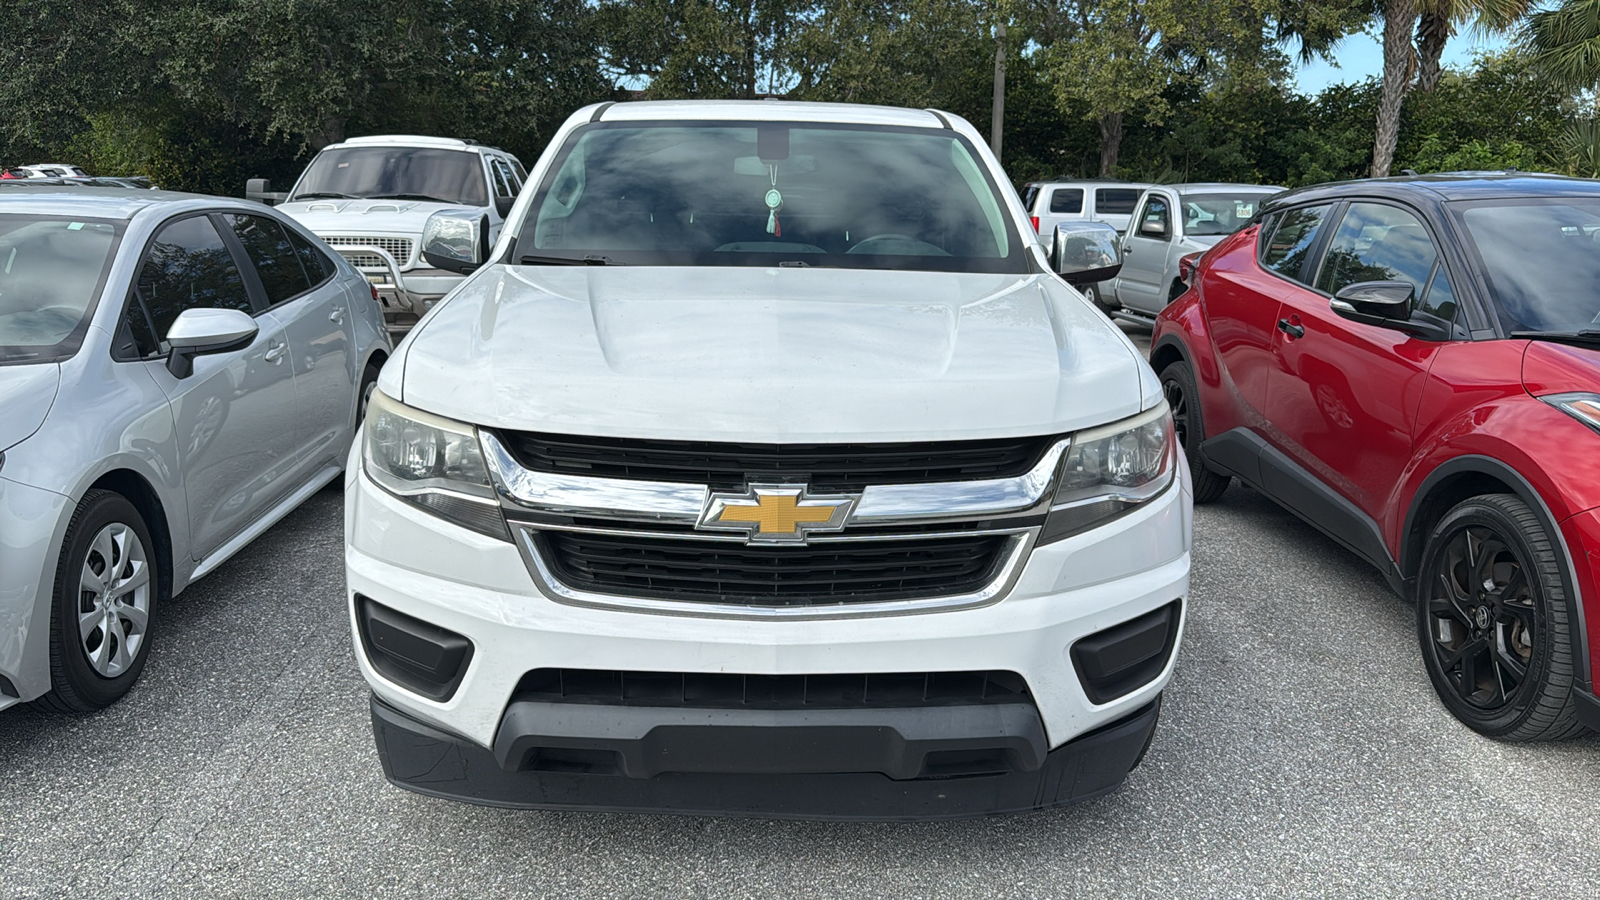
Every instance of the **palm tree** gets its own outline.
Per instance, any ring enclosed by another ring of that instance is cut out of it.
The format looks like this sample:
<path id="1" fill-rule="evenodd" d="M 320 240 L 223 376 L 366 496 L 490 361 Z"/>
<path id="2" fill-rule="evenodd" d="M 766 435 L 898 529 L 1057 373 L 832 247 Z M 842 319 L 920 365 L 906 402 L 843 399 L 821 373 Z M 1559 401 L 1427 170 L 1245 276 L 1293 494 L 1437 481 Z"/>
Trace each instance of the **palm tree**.
<path id="1" fill-rule="evenodd" d="M 1414 85 L 1425 91 L 1432 90 L 1440 78 L 1440 60 L 1446 44 L 1458 25 L 1468 23 L 1485 32 L 1503 32 L 1509 30 L 1529 9 L 1532 0 L 1382 0 L 1380 14 L 1383 20 L 1384 73 L 1377 120 L 1371 173 L 1373 177 L 1386 177 L 1389 173 L 1399 132 L 1401 110 L 1405 96 Z M 1600 6 L 1600 0 L 1576 0 L 1587 5 Z"/>
<path id="2" fill-rule="evenodd" d="M 1416 36 L 1418 64 L 1416 88 L 1425 92 L 1433 91 L 1443 73 L 1440 63 L 1447 41 L 1456 34 L 1458 26 L 1467 25 L 1482 34 L 1508 32 L 1529 13 L 1533 0 L 1421 0 Z"/>
<path id="3" fill-rule="evenodd" d="M 1381 12 L 1384 23 L 1382 39 L 1384 62 L 1383 77 L 1377 118 L 1371 175 L 1375 178 L 1388 177 L 1398 139 L 1401 107 L 1412 82 L 1414 58 L 1411 33 L 1420 13 L 1418 0 L 1383 0 Z"/>
<path id="4" fill-rule="evenodd" d="M 1600 84 L 1600 0 L 1564 0 L 1559 6 L 1530 15 L 1523 33 L 1523 45 L 1530 52 L 1533 65 L 1558 85 L 1575 92 L 1593 90 Z"/>

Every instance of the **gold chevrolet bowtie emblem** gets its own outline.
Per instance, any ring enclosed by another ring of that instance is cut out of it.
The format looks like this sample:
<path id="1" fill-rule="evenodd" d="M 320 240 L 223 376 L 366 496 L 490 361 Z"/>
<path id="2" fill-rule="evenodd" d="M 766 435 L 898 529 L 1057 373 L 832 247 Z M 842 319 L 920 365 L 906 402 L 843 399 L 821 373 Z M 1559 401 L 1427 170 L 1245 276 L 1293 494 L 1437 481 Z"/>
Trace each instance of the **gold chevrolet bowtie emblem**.
<path id="1" fill-rule="evenodd" d="M 857 499 L 850 495 L 812 496 L 807 494 L 805 485 L 754 485 L 745 493 L 712 493 L 697 526 L 701 530 L 742 532 L 750 542 L 804 542 L 809 532 L 842 531 Z"/>

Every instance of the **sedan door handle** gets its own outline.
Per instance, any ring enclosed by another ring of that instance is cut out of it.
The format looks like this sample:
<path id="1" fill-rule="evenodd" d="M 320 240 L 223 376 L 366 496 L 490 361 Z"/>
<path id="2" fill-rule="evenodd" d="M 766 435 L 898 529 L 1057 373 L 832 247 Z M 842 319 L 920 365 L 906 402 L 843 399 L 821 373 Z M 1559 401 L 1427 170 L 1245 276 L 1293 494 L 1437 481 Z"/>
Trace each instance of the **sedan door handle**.
<path id="1" fill-rule="evenodd" d="M 1305 330 L 1303 326 L 1291 323 L 1288 319 L 1280 319 L 1277 323 L 1278 329 L 1287 335 L 1292 339 L 1297 339 L 1304 336 Z"/>
<path id="2" fill-rule="evenodd" d="M 281 360 L 286 351 L 286 344 L 278 343 L 274 343 L 264 354 L 264 359 L 275 364 Z"/>

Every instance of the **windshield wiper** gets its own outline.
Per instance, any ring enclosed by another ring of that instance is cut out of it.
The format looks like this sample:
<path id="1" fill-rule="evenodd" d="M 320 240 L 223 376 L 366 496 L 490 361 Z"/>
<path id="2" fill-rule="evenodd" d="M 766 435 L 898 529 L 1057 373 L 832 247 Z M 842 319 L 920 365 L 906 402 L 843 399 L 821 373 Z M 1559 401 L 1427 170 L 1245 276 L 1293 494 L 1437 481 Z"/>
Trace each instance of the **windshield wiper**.
<path id="1" fill-rule="evenodd" d="M 308 192 L 306 193 L 298 194 L 291 198 L 289 202 L 302 200 L 321 199 L 358 199 L 349 195 L 336 192 Z"/>
<path id="2" fill-rule="evenodd" d="M 591 254 L 580 257 L 572 257 L 533 255 L 521 255 L 517 261 L 521 265 L 623 265 L 603 255 L 595 254 Z"/>
<path id="3" fill-rule="evenodd" d="M 458 201 L 423 194 L 407 193 L 395 193 L 391 194 L 369 195 L 368 199 L 391 199 L 446 203 L 457 203 Z"/>
<path id="4" fill-rule="evenodd" d="M 1600 329 L 1579 329 L 1572 331 L 1512 331 L 1509 336 L 1516 338 L 1572 343 L 1585 346 L 1600 346 Z"/>
<path id="5" fill-rule="evenodd" d="M 1511 338 L 1524 338 L 1531 341 L 1555 341 L 1555 343 L 1578 344 L 1587 348 L 1597 348 L 1600 344 L 1600 328 L 1579 328 L 1575 331 L 1512 331 Z"/>

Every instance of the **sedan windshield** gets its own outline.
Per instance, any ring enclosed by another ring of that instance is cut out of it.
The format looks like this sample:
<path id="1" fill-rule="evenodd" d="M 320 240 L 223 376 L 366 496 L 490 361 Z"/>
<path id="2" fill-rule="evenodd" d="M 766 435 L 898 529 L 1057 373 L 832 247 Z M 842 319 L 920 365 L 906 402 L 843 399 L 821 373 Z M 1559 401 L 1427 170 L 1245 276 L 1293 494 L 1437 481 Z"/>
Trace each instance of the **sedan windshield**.
<path id="1" fill-rule="evenodd" d="M 510 262 L 547 263 L 567 260 L 640 265 L 753 266 L 818 266 L 992 272 L 1027 272 L 1025 251 L 995 184 L 967 140 L 949 130 L 798 123 L 605 123 L 588 126 L 567 142 L 543 182 L 514 247 Z"/>
<path id="2" fill-rule="evenodd" d="M 1457 211 L 1483 263 L 1483 270 L 1500 319 L 1507 331 L 1571 331 L 1594 328 L 1600 320 L 1600 197 L 1539 200 L 1529 199 L 1456 206 Z"/>
<path id="3" fill-rule="evenodd" d="M 469 151 L 408 147 L 351 147 L 323 151 L 315 158 L 296 187 L 291 201 L 315 199 L 369 199 L 376 198 L 424 200 L 475 206 L 487 205 L 486 175 L 479 154 Z"/>
<path id="4" fill-rule="evenodd" d="M 123 228 L 119 222 L 30 215 L 0 215 L 0 364 L 42 362 L 70 357 L 80 346 Z"/>
<path id="5" fill-rule="evenodd" d="M 1180 197 L 1180 207 L 1184 216 L 1184 234 L 1191 236 L 1211 236 L 1228 235 L 1239 229 L 1253 217 L 1261 202 L 1271 195 L 1259 193 L 1227 194 L 1222 193 L 1207 193 L 1203 194 L 1185 194 Z"/>

